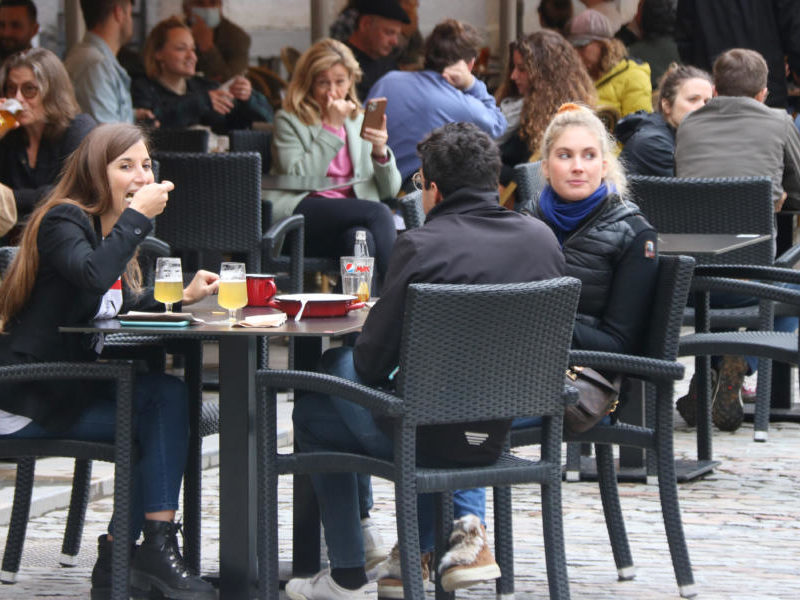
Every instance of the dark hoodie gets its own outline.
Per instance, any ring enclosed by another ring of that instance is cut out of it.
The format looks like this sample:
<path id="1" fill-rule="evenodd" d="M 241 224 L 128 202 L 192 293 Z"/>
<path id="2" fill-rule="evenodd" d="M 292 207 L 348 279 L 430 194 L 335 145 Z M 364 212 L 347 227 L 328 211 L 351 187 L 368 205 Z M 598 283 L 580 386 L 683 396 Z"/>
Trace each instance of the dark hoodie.
<path id="1" fill-rule="evenodd" d="M 618 122 L 615 131 L 616 137 L 624 146 L 620 157 L 628 174 L 675 177 L 674 159 L 675 139 L 675 131 L 664 119 L 660 113 L 650 113 L 643 111 L 638 111 L 625 117 Z"/>

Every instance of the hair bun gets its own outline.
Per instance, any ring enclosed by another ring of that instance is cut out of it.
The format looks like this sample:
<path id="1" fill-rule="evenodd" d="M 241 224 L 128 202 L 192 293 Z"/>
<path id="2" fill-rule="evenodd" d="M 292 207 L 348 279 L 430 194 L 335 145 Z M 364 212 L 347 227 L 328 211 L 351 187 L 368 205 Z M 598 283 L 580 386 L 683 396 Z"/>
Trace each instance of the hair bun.
<path id="1" fill-rule="evenodd" d="M 577 111 L 581 111 L 581 106 L 575 103 L 568 102 L 563 104 L 557 109 L 556 114 L 561 114 L 566 112 Z"/>

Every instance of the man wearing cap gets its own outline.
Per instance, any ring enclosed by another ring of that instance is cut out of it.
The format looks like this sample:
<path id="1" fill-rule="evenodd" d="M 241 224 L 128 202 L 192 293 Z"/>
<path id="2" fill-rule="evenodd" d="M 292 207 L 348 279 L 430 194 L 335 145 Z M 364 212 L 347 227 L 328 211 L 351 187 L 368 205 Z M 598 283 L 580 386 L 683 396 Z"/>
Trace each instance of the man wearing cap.
<path id="1" fill-rule="evenodd" d="M 362 70 L 362 80 L 356 85 L 360 100 L 366 100 L 366 96 L 373 84 L 386 73 L 398 68 L 396 59 L 391 54 L 399 43 L 402 25 L 411 23 L 409 17 L 396 0 L 360 0 L 356 5 L 359 14 L 355 29 L 346 43 L 352 51 Z"/>
<path id="2" fill-rule="evenodd" d="M 576 49 L 595 84 L 597 91 L 599 108 L 605 108 L 618 113 L 618 118 L 640 110 L 652 112 L 652 90 L 649 64 L 627 57 L 627 51 L 623 43 L 614 37 L 613 27 L 604 14 L 592 9 L 587 9 L 572 19 L 568 27 L 567 37 Z"/>

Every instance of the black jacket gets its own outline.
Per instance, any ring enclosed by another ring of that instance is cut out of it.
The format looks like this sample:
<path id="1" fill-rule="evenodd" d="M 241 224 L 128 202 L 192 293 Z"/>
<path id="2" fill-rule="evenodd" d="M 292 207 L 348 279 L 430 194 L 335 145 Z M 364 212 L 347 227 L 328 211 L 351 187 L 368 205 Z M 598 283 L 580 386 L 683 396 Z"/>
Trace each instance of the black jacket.
<path id="1" fill-rule="evenodd" d="M 359 376 L 369 384 L 381 384 L 398 364 L 406 291 L 409 283 L 510 283 L 542 280 L 564 275 L 564 259 L 555 236 L 543 223 L 499 206 L 497 192 L 461 189 L 430 210 L 423 227 L 411 230 L 398 237 L 393 250 L 380 299 L 371 310 L 354 349 L 354 364 Z M 477 425 L 471 424 L 468 429 L 489 432 L 489 439 L 479 447 L 469 446 L 462 435 L 467 425 L 450 425 L 425 428 L 418 437 L 418 444 L 425 456 L 458 462 L 490 462 L 496 459 L 509 426 L 508 421 L 493 421 Z"/>
<path id="2" fill-rule="evenodd" d="M 627 173 L 632 174 L 668 177 L 673 177 L 675 173 L 674 159 L 675 141 L 675 131 L 664 119 L 660 113 L 649 113 L 645 111 L 638 111 L 625 117 L 618 122 L 615 131 L 616 138 L 625 145 L 619 158 L 623 161 Z"/>
<path id="3" fill-rule="evenodd" d="M 213 109 L 208 92 L 219 87 L 217 83 L 211 80 L 197 76 L 186 79 L 187 88 L 186 94 L 180 96 L 157 81 L 146 78 L 138 78 L 132 83 L 131 93 L 134 106 L 149 109 L 154 113 L 162 129 L 182 129 L 197 124 L 209 126 L 216 133 L 224 134 L 233 129 L 245 129 L 250 127 L 254 121 L 272 122 L 274 117 L 273 111 L 267 100 L 260 92 L 253 90 L 248 101 L 235 100 L 233 110 L 224 116 Z"/>
<path id="4" fill-rule="evenodd" d="M 787 90 L 784 66 L 784 56 L 788 57 L 790 68 L 800 75 L 800 3 L 795 0 L 678 0 L 675 37 L 679 53 L 684 63 L 694 65 L 711 73 L 713 62 L 719 54 L 731 48 L 746 48 L 758 51 L 765 59 L 769 68 L 768 84 L 769 93 L 766 103 L 773 107 L 785 108 L 787 104 Z"/>
<path id="5" fill-rule="evenodd" d="M 579 349 L 626 353 L 635 353 L 639 349 L 650 312 L 651 300 L 657 277 L 657 234 L 634 203 L 623 201 L 615 194 L 611 194 L 564 240 L 563 249 L 566 260 L 566 274 L 581 280 L 582 285 L 572 346 Z M 537 205 L 535 215 L 544 219 Z"/>
<path id="6" fill-rule="evenodd" d="M 81 208 L 69 203 L 52 208 L 42 222 L 38 236 L 39 266 L 32 292 L 24 308 L 10 319 L 5 334 L 0 335 L 0 365 L 40 361 L 80 361 L 97 359 L 91 336 L 58 333 L 59 326 L 89 322 L 96 315 L 102 297 L 124 270 L 139 244 L 152 228 L 150 220 L 140 213 L 131 209 L 125 210 L 109 235 L 102 241 L 98 218 L 90 219 Z M 14 414 L 27 416 L 48 429 L 57 431 L 68 427 L 86 407 L 98 399 L 101 388 L 78 382 L 63 383 L 8 385 L 0 386 L 0 408 Z M 158 306 L 150 290 L 135 298 L 126 292 L 121 312 L 132 308 L 152 309 Z"/>
<path id="7" fill-rule="evenodd" d="M 38 152 L 35 168 L 29 166 L 27 152 L 27 138 L 22 128 L 10 132 L 0 140 L 0 182 L 12 188 L 17 206 L 18 221 L 22 221 L 52 187 L 58 178 L 66 159 L 78 146 L 83 139 L 97 124 L 89 114 L 79 114 L 71 122 L 67 129 L 56 139 L 42 139 Z"/>

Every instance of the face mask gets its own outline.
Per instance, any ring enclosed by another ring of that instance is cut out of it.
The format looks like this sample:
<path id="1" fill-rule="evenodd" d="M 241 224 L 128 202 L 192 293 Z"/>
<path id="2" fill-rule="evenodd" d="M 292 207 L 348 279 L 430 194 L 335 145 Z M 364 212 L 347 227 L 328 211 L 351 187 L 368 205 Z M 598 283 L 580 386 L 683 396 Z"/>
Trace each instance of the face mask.
<path id="1" fill-rule="evenodd" d="M 219 25 L 221 20 L 220 9 L 212 7 L 194 7 L 192 10 L 194 16 L 201 18 L 211 29 L 215 29 Z"/>

